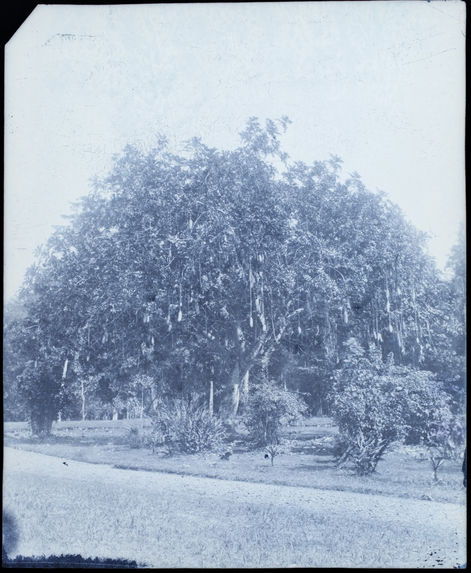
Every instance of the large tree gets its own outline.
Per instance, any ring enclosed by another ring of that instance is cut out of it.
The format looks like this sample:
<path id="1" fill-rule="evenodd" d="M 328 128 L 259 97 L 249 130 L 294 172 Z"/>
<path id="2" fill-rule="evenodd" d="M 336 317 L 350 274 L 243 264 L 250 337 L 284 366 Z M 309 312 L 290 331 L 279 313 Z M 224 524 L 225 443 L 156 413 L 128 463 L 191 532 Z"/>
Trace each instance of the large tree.
<path id="1" fill-rule="evenodd" d="M 431 288 L 438 283 L 436 270 L 424 251 L 424 237 L 407 223 L 399 210 L 382 195 L 367 192 L 356 173 L 343 182 L 339 158 L 307 165 L 290 161 L 280 148 L 280 136 L 289 121 L 268 121 L 264 127 L 252 118 L 241 136 L 241 145 L 233 151 L 211 149 L 195 138 L 179 156 L 170 151 L 164 138 L 148 153 L 129 146 L 117 158 L 109 176 L 95 183 L 93 191 L 81 201 L 68 224 L 56 229 L 27 276 L 21 298 L 26 314 L 18 337 L 24 369 L 22 380 L 32 410 L 36 393 L 48 397 L 48 420 L 75 400 L 83 418 L 90 403 L 108 403 L 116 410 L 137 399 L 150 408 L 159 395 L 182 396 L 194 392 L 206 395 L 209 408 L 226 416 L 239 413 L 246 403 L 252 384 L 280 378 L 284 384 L 317 396 L 323 402 L 344 341 L 354 335 L 365 348 L 373 342 L 384 356 L 393 351 L 397 362 L 420 366 L 434 343 L 436 308 L 440 298 Z"/>

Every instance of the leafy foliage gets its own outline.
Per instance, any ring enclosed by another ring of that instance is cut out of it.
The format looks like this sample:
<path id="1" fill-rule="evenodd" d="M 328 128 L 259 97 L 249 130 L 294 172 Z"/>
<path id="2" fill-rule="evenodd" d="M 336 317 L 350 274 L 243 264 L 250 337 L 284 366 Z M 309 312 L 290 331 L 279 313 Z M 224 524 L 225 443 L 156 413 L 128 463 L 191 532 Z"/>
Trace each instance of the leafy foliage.
<path id="1" fill-rule="evenodd" d="M 428 447 L 431 457 L 446 459 L 462 440 L 462 428 L 450 408 L 450 396 L 445 392 L 441 383 L 435 380 L 433 373 L 395 365 L 391 354 L 384 363 L 378 351 L 371 347 L 367 353 L 352 337 L 345 345 L 345 358 L 337 373 L 331 396 L 334 415 L 340 430 L 338 449 L 340 464 L 350 460 L 359 475 L 372 473 L 386 450 L 396 441 L 406 439 L 407 443 L 422 443 Z"/>
<path id="2" fill-rule="evenodd" d="M 306 404 L 295 394 L 278 387 L 273 383 L 269 384 L 265 382 L 257 386 L 249 397 L 247 408 L 244 418 L 244 421 L 249 433 L 249 437 L 255 446 L 274 446 L 280 443 L 280 433 L 283 427 L 293 422 L 301 417 L 306 411 Z"/>
<path id="3" fill-rule="evenodd" d="M 434 480 L 437 481 L 438 477 L 437 473 L 439 468 L 445 460 L 457 459 L 463 451 L 465 434 L 465 427 L 463 421 L 454 416 L 449 416 L 449 412 L 440 412 L 435 416 L 435 420 L 427 429 L 427 433 L 424 438 L 423 442 L 427 449 L 432 467 Z"/>
<path id="4" fill-rule="evenodd" d="M 176 452 L 193 454 L 208 451 L 218 451 L 224 446 L 225 431 L 222 423 L 219 418 L 212 416 L 206 408 L 193 396 L 192 399 L 175 399 L 160 404 L 153 419 L 153 446 L 162 445 L 166 447 L 170 453 Z"/>
<path id="5" fill-rule="evenodd" d="M 413 431 L 413 435 L 418 436 L 420 444 L 424 445 L 427 450 L 432 468 L 434 480 L 438 480 L 437 471 L 446 460 L 459 458 L 464 448 L 465 436 L 465 429 L 464 416 L 453 411 L 450 396 L 444 392 L 440 384 L 428 383 L 412 389 L 416 397 L 408 400 L 408 411 L 409 415 L 406 422 Z"/>
<path id="6" fill-rule="evenodd" d="M 139 434 L 139 429 L 135 427 L 131 427 L 128 431 L 127 436 L 127 441 L 131 449 L 137 449 L 141 447 L 143 443 L 143 437 Z"/>
<path id="7" fill-rule="evenodd" d="M 378 462 L 391 444 L 403 437 L 402 412 L 402 401 L 400 397 L 400 387 L 395 378 L 386 372 L 380 355 L 372 347 L 368 355 L 355 339 L 349 339 L 346 344 L 347 354 L 343 366 L 338 372 L 332 392 L 332 406 L 334 418 L 339 427 L 340 434 L 339 445 L 341 454 L 338 461 L 339 465 L 351 460 L 357 473 L 361 475 L 366 475 L 375 471 Z"/>
<path id="8" fill-rule="evenodd" d="M 346 341 L 354 336 L 364 349 L 373 344 L 378 356 L 358 366 L 366 381 L 360 393 L 366 409 L 369 383 L 368 367 L 378 370 L 391 352 L 397 365 L 438 374 L 457 411 L 464 394 L 464 319 L 463 244 L 452 253 L 452 280 L 443 279 L 424 250 L 426 237 L 411 226 L 385 195 L 367 191 L 356 173 L 342 180 L 339 157 L 307 164 L 291 161 L 282 150 L 280 139 L 290 120 L 260 122 L 252 117 L 241 135 L 240 146 L 230 151 L 211 148 L 194 138 L 180 156 L 171 151 L 164 137 L 157 137 L 155 148 L 145 152 L 128 145 L 116 159 L 112 170 L 79 204 L 68 225 L 60 226 L 40 250 L 26 278 L 20 301 L 22 312 L 8 325 L 6 343 L 7 406 L 12 416 L 24 416 L 23 403 L 36 433 L 47 434 L 59 412 L 69 417 L 132 415 L 153 409 L 157 397 L 185 399 L 194 392 L 204 396 L 211 409 L 226 420 L 247 410 L 253 380 L 280 380 L 292 391 L 309 393 L 311 407 L 323 408 Z M 386 398 L 377 389 L 378 409 L 388 410 Z"/>

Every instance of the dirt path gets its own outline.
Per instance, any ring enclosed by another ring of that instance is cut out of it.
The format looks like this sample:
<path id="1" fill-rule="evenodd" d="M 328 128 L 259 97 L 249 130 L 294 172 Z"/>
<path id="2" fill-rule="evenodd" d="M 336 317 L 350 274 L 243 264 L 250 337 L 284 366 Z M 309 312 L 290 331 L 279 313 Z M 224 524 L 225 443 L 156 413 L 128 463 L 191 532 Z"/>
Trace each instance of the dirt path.
<path id="1" fill-rule="evenodd" d="M 310 512 L 317 516 L 327 515 L 331 520 L 337 517 L 340 523 L 345 516 L 357 518 L 359 522 L 371 524 L 380 528 L 398 528 L 416 530 L 438 531 L 443 536 L 457 536 L 463 541 L 465 535 L 466 519 L 465 507 L 456 504 L 371 495 L 348 492 L 319 490 L 301 487 L 242 482 L 154 472 L 140 472 L 58 458 L 10 448 L 4 448 L 4 489 L 18 475 L 30 475 L 39 478 L 50 478 L 75 487 L 79 482 L 86 482 L 87 486 L 114 488 L 143 492 L 150 497 L 165 495 L 167 499 L 182 500 L 191 500 L 192 506 L 218 507 L 224 504 L 230 507 L 244 503 L 254 507 L 285 508 L 290 511 Z"/>

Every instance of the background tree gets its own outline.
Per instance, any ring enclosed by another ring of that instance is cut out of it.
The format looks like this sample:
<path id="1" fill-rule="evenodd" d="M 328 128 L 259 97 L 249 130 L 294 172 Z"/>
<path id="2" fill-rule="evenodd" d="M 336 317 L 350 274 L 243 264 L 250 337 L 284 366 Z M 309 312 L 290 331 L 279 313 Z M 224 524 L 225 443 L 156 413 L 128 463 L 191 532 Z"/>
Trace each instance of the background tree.
<path id="1" fill-rule="evenodd" d="M 24 325 L 25 312 L 22 306 L 16 299 L 4 305 L 4 307 L 3 368 L 3 408 L 5 421 L 21 421 L 27 419 L 28 410 L 23 398 L 20 393 L 18 377 L 24 368 L 24 364 L 17 350 L 21 347 L 17 342 L 26 336 L 26 334 L 23 329 Z"/>

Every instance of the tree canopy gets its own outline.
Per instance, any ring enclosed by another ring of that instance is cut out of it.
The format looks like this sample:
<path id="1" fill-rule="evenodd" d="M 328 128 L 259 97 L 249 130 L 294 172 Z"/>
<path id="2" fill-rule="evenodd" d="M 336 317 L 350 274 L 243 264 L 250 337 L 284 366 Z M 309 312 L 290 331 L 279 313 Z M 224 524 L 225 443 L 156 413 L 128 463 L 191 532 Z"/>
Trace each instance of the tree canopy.
<path id="1" fill-rule="evenodd" d="M 288 159 L 279 142 L 289 120 L 260 122 L 253 117 L 241 135 L 241 145 L 233 150 L 215 150 L 194 138 L 180 155 L 171 151 L 164 137 L 159 137 L 155 148 L 147 152 L 128 145 L 116 159 L 112 171 L 81 200 L 67 224 L 56 229 L 28 272 L 20 298 L 24 314 L 6 322 L 7 347 L 17 354 L 8 374 L 30 406 L 30 416 L 45 417 L 38 427 L 47 428 L 60 410 L 85 416 L 91 406 L 106 413 L 126 407 L 139 395 L 149 409 L 158 396 L 181 397 L 195 392 L 205 396 L 219 414 L 226 417 L 243 411 L 252 385 L 274 380 L 305 394 L 312 408 L 323 406 L 335 370 L 340 364 L 345 341 L 353 337 L 366 349 L 373 344 L 383 358 L 392 353 L 397 364 L 439 372 L 456 389 L 463 375 L 464 347 L 462 263 L 458 250 L 453 259 L 454 280 L 443 280 L 425 250 L 426 237 L 406 221 L 399 208 L 383 194 L 367 191 L 356 173 L 342 180 L 340 158 L 334 157 L 308 165 Z M 33 404 L 48 404 L 43 414 L 34 414 Z M 456 292 L 462 293 L 457 307 Z"/>

